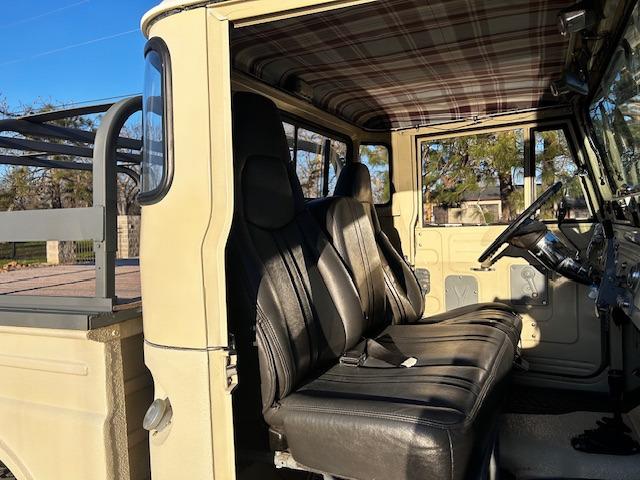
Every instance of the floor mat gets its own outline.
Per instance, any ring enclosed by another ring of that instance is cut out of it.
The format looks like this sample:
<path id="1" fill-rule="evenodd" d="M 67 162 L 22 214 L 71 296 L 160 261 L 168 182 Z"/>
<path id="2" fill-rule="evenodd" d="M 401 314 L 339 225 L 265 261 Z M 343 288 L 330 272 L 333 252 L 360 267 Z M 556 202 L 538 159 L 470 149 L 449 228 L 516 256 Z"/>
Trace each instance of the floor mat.
<path id="1" fill-rule="evenodd" d="M 578 452 L 572 448 L 570 441 L 573 436 L 595 426 L 595 422 L 607 414 L 596 412 L 576 412 L 558 415 L 505 414 L 501 416 L 500 435 L 500 459 L 501 467 L 515 475 L 517 479 L 568 479 L 640 480 L 640 454 L 629 456 L 597 455 Z M 627 425 L 632 424 L 625 418 Z"/>
<path id="2" fill-rule="evenodd" d="M 541 414 L 557 415 L 579 411 L 594 412 L 608 411 L 611 407 L 607 393 L 584 392 L 532 387 L 526 386 L 513 385 L 509 388 L 507 404 L 505 410 L 508 413 Z"/>

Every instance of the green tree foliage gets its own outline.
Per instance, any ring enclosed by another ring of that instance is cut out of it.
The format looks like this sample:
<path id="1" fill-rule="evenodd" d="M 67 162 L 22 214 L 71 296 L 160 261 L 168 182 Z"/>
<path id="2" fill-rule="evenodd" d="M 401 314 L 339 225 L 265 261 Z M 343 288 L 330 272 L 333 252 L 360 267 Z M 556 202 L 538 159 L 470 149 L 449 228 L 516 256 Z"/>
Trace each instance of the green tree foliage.
<path id="1" fill-rule="evenodd" d="M 328 189 L 331 194 L 337 177 L 346 157 L 346 144 L 337 140 L 333 140 L 318 133 L 298 127 L 296 161 L 296 172 L 306 198 L 317 198 L 323 195 L 325 149 L 329 147 L 329 162 L 327 175 Z"/>
<path id="2" fill-rule="evenodd" d="M 56 169 L 40 167 L 8 166 L 0 166 L 0 211 L 86 207 L 92 205 L 92 175 L 90 171 Z M 139 207 L 136 201 L 138 186 L 128 176 L 118 175 L 118 209 L 120 214 L 139 214 Z M 64 118 L 53 123 L 60 126 L 86 130 L 96 130 L 100 118 L 85 117 Z M 34 105 L 26 109 L 25 113 L 45 112 L 55 108 L 51 103 L 40 105 Z M 49 156 L 53 160 L 64 160 L 82 163 L 90 162 L 90 159 L 60 155 Z M 134 137 L 141 131 L 140 126 L 134 126 L 124 133 Z M 3 149 L 2 153 L 23 155 L 25 152 L 14 152 Z M 0 100 L 0 111 L 8 113 Z M 63 143 L 62 139 L 56 141 Z"/>
<path id="3" fill-rule="evenodd" d="M 360 158 L 363 163 L 367 164 L 370 171 L 371 178 L 373 199 L 375 204 L 382 204 L 387 203 L 390 199 L 391 193 L 390 188 L 389 165 L 389 155 L 387 147 L 383 145 L 362 145 L 360 149 Z"/>
<path id="4" fill-rule="evenodd" d="M 424 143 L 422 149 L 424 213 L 426 222 L 447 223 L 457 223 L 452 220 L 454 209 L 458 209 L 460 217 L 468 222 L 471 217 L 473 223 L 507 223 L 524 209 L 524 150 L 522 129 L 456 137 Z M 582 204 L 574 202 L 573 218 L 585 218 L 588 214 L 581 186 L 577 176 L 577 169 L 564 133 L 560 128 L 535 133 L 536 186 L 538 195 L 558 181 L 563 181 L 564 189 L 542 208 L 542 219 L 554 219 L 563 195 L 573 200 L 580 199 Z M 492 201 L 500 201 L 501 217 L 496 206 Z"/>
<path id="5" fill-rule="evenodd" d="M 298 149 L 296 153 L 296 172 L 302 187 L 303 193 L 306 198 L 316 198 L 322 195 L 323 169 L 323 159 L 324 138 L 321 134 L 300 128 L 298 130 Z"/>
<path id="6" fill-rule="evenodd" d="M 564 188 L 542 207 L 541 215 L 542 219 L 553 220 L 556 216 L 556 211 L 563 196 L 572 199 L 583 198 L 582 188 L 577 176 L 577 167 L 571 153 L 567 140 L 563 131 L 558 129 L 535 132 L 536 172 L 536 187 L 538 196 L 558 181 L 562 181 Z M 586 212 L 579 214 L 583 216 Z"/>
<path id="7" fill-rule="evenodd" d="M 523 205 L 523 193 L 521 188 L 516 188 L 513 176 L 523 165 L 523 138 L 521 129 L 456 137 L 424 143 L 422 152 L 424 203 L 429 207 L 456 208 L 474 201 L 493 198 L 501 200 L 502 217 L 479 205 L 477 211 L 478 223 L 507 222 L 513 219 Z M 435 217 L 434 212 L 424 211 L 427 218 Z"/>

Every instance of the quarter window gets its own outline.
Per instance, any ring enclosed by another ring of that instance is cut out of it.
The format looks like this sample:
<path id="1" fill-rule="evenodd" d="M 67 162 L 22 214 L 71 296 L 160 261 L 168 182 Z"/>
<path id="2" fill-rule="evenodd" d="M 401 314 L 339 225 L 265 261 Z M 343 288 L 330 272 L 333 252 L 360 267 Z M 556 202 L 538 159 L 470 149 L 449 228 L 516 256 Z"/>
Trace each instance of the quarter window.
<path id="1" fill-rule="evenodd" d="M 476 225 L 507 224 L 524 210 L 524 135 L 522 129 L 509 130 L 430 140 L 421 143 L 423 218 L 423 225 Z"/>
<path id="2" fill-rule="evenodd" d="M 542 220 L 556 220 L 558 208 L 563 197 L 567 211 L 566 219 L 587 219 L 591 217 L 578 172 L 578 168 L 568 144 L 564 129 L 548 129 L 550 130 L 534 131 L 536 182 L 536 195 L 539 195 L 559 180 L 563 182 L 563 189 L 550 201 L 543 206 L 540 215 Z"/>
<path id="3" fill-rule="evenodd" d="M 362 144 L 359 151 L 360 162 L 366 165 L 370 171 L 372 187 L 373 199 L 375 204 L 385 204 L 389 202 L 391 198 L 390 179 L 390 160 L 389 149 L 385 145 L 367 144 Z"/>
<path id="4" fill-rule="evenodd" d="M 141 171 L 141 184 L 140 203 L 151 203 L 158 200 L 166 191 L 170 182 L 168 136 L 168 119 L 167 104 L 168 52 L 164 43 L 157 37 L 148 42 L 145 57 L 145 64 L 143 98 L 143 145 Z"/>

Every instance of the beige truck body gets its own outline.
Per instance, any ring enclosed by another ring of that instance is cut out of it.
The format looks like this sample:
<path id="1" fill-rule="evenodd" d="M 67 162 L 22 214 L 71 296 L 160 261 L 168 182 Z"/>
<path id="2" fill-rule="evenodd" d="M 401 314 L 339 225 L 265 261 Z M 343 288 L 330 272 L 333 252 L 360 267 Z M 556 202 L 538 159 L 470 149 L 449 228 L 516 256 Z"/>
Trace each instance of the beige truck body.
<path id="1" fill-rule="evenodd" d="M 392 181 L 396 188 L 389 206 L 380 211 L 383 222 L 397 231 L 407 259 L 416 267 L 438 264 L 431 272 L 441 285 L 447 275 L 473 275 L 479 284 L 480 301 L 491 301 L 497 283 L 508 293 L 508 270 L 513 265 L 523 264 L 523 260 L 509 259 L 490 272 L 470 272 L 478 255 L 505 226 L 490 226 L 469 231 L 465 241 L 469 248 L 456 250 L 453 230 L 424 228 L 419 220 L 421 205 L 418 148 L 421 139 L 446 130 L 447 134 L 513 124 L 531 127 L 546 123 L 570 122 L 571 111 L 553 110 L 503 115 L 467 125 L 463 123 L 376 133 L 364 130 L 271 87 L 231 70 L 229 28 L 367 3 L 373 0 L 231 0 L 222 2 L 166 0 L 143 16 L 141 27 L 147 38 L 160 37 L 167 45 L 171 58 L 173 154 L 176 159 L 171 187 L 161 202 L 142 207 L 140 271 L 144 315 L 89 330 L 0 326 L 0 459 L 19 480 L 135 480 L 149 478 L 156 480 L 207 479 L 232 480 L 236 477 L 231 392 L 234 383 L 232 348 L 228 338 L 225 278 L 225 247 L 233 215 L 233 187 L 231 113 L 231 90 L 253 90 L 271 98 L 282 110 L 348 136 L 356 153 L 361 143 L 380 142 L 393 146 Z M 582 357 L 590 365 L 599 336 L 579 344 L 577 337 L 591 334 L 594 315 L 584 297 L 573 296 L 571 303 L 544 309 L 524 311 L 523 348 L 537 348 L 542 342 L 557 342 L 552 333 L 569 339 L 566 362 Z M 153 399 L 171 399 L 172 421 L 161 431 L 146 432 L 142 427 L 142 418 Z M 428 315 L 445 311 L 444 289 L 439 287 L 427 294 Z M 584 390 L 604 390 L 607 376 L 601 375 L 579 384 Z M 580 151 L 581 160 L 598 169 L 593 146 L 585 142 Z M 525 197 L 530 204 L 535 195 L 535 185 L 526 186 Z M 551 320 L 571 316 L 571 322 L 561 326 Z M 591 196 L 600 187 L 586 183 Z M 572 130 L 577 139 L 584 136 Z"/>
<path id="2" fill-rule="evenodd" d="M 13 327 L 0 327 L 0 375 L 2 386 L 0 393 L 0 459 L 19 480 L 56 479 L 74 480 L 99 479 L 150 479 L 147 432 L 142 429 L 142 418 L 152 398 L 152 382 L 142 358 L 142 318 L 138 318 L 90 331 Z"/>

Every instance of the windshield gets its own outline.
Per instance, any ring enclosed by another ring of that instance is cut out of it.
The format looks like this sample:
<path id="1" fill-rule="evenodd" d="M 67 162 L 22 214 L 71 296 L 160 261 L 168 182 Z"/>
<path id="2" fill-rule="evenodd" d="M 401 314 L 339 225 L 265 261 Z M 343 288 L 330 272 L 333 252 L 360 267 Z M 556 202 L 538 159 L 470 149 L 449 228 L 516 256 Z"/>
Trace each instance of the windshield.
<path id="1" fill-rule="evenodd" d="M 615 51 L 608 69 L 603 79 L 601 89 L 590 105 L 590 115 L 597 139 L 604 154 L 604 160 L 614 183 L 615 190 L 618 195 L 640 191 L 640 32 L 639 7 L 636 5 L 624 33 Z"/>

